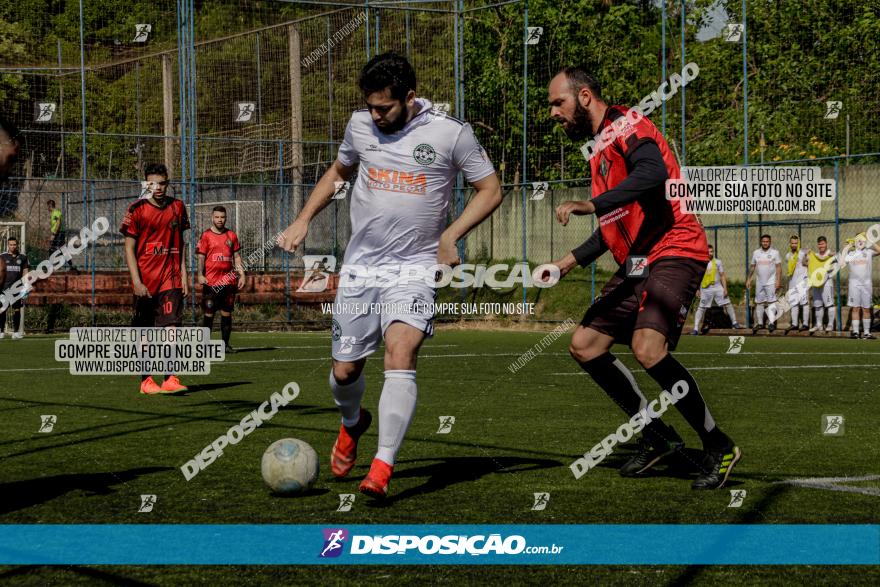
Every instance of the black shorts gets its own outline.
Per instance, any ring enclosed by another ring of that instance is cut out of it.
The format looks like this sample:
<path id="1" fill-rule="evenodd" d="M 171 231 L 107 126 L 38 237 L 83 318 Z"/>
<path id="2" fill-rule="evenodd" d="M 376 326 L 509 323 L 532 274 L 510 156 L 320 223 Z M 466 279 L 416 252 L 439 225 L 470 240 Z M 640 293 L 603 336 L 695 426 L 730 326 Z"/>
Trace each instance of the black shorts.
<path id="1" fill-rule="evenodd" d="M 7 310 L 4 311 L 13 310 L 18 310 L 22 308 L 23 304 L 23 299 L 18 299 L 13 303 L 8 305 Z"/>
<path id="2" fill-rule="evenodd" d="M 65 238 L 65 233 L 60 231 L 58 233 L 54 234 L 51 241 L 50 250 L 52 252 L 59 249 L 66 243 Z"/>
<path id="3" fill-rule="evenodd" d="M 134 314 L 131 326 L 136 327 L 153 327 L 182 326 L 183 293 L 181 289 L 172 289 L 163 291 L 152 297 L 134 297 Z"/>
<path id="4" fill-rule="evenodd" d="M 582 326 L 589 327 L 614 338 L 616 343 L 631 345 L 634 330 L 648 328 L 661 332 L 667 339 L 670 351 L 676 347 L 691 305 L 706 269 L 706 263 L 685 257 L 665 257 L 656 261 L 648 267 L 648 275 L 642 278 L 626 277 L 625 268 L 621 268 L 604 287 L 581 321 Z"/>
<path id="5" fill-rule="evenodd" d="M 219 287 L 215 289 L 215 286 L 203 285 L 201 305 L 204 313 L 220 311 L 231 313 L 233 311 L 235 299 L 237 292 L 237 285 L 233 284 Z"/>

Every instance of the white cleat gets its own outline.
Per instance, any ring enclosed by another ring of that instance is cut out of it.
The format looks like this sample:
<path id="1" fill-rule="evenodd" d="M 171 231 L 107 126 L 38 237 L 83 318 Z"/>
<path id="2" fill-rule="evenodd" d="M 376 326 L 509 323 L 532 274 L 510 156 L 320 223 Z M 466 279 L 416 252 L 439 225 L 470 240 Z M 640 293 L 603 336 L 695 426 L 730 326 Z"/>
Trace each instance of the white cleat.
<path id="1" fill-rule="evenodd" d="M 0 332 L 0 339 L 4 339 L 6 335 L 5 332 Z"/>
<path id="2" fill-rule="evenodd" d="M 818 326 L 814 326 L 810 328 L 809 331 L 811 334 L 816 332 L 820 330 L 820 327 Z"/>
<path id="3" fill-rule="evenodd" d="M 16 332 L 11 335 L 11 338 L 15 340 L 17 339 L 21 339 L 24 337 L 23 333 L 19 332 Z"/>
<path id="4" fill-rule="evenodd" d="M 825 332 L 833 332 L 834 330 L 835 329 L 831 326 L 829 325 L 825 327 Z"/>

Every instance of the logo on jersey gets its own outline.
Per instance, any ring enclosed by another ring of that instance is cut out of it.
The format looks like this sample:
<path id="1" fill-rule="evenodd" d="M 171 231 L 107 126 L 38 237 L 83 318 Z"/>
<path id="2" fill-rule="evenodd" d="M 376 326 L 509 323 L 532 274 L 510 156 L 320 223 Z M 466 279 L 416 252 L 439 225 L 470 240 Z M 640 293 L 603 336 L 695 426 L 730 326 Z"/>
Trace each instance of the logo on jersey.
<path id="1" fill-rule="evenodd" d="M 226 240 L 225 242 L 226 246 L 230 248 L 231 249 L 233 248 L 233 244 L 231 240 Z"/>
<path id="2" fill-rule="evenodd" d="M 394 169 L 379 169 L 368 167 L 368 174 L 369 178 L 367 181 L 369 188 L 379 190 L 424 195 L 427 191 L 427 181 L 426 176 L 422 173 L 407 172 Z"/>
<path id="3" fill-rule="evenodd" d="M 609 169 L 608 161 L 603 157 L 601 157 L 599 165 L 599 172 L 600 176 L 607 178 Z"/>
<path id="4" fill-rule="evenodd" d="M 428 144 L 420 144 L 413 150 L 413 157 L 419 164 L 427 166 L 434 162 L 436 158 L 436 153 L 433 147 Z"/>

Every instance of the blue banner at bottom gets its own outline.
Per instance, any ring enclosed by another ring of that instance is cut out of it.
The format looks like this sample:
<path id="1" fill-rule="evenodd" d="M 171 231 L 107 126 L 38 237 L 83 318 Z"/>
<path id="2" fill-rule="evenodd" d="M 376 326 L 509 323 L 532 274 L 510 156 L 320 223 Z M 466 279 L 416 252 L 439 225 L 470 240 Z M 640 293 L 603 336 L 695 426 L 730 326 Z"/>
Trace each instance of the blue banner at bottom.
<path id="1" fill-rule="evenodd" d="M 172 565 L 450 564 L 633 565 L 757 565 L 875 565 L 880 564 L 880 525 L 335 525 L 135 525 L 0 525 L 0 564 L 115 565 Z"/>

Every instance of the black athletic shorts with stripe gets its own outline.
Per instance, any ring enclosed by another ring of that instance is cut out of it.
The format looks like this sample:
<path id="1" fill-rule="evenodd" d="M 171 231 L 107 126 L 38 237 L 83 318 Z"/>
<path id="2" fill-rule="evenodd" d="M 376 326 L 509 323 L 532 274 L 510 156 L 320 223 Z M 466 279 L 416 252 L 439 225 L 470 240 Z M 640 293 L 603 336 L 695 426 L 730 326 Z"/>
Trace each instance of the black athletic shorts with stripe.
<path id="1" fill-rule="evenodd" d="M 664 257 L 656 261 L 648 267 L 647 277 L 626 277 L 626 266 L 621 268 L 604 287 L 581 321 L 582 326 L 589 327 L 614 338 L 616 343 L 631 345 L 634 330 L 648 328 L 661 332 L 669 342 L 669 350 L 674 350 L 678 342 L 689 310 L 706 269 L 706 263 L 685 257 Z"/>

